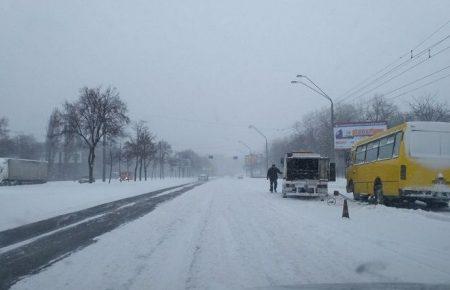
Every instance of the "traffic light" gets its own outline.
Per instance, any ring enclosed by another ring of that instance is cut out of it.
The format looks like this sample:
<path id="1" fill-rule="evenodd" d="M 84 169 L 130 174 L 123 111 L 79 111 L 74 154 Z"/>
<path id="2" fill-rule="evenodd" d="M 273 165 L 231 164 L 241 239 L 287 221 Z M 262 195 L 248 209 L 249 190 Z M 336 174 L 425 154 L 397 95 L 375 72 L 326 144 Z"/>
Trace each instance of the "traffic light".
<path id="1" fill-rule="evenodd" d="M 233 156 L 234 161 L 235 160 L 238 160 L 238 156 Z"/>
<path id="2" fill-rule="evenodd" d="M 208 157 L 209 159 L 213 159 L 213 155 L 209 155 Z"/>

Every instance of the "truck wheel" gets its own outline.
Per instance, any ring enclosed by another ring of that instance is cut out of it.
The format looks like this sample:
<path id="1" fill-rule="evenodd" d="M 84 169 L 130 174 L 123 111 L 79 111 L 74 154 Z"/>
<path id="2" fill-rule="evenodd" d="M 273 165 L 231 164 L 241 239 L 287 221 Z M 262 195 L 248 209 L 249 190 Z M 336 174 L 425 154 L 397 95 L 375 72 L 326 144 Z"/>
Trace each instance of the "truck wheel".
<path id="1" fill-rule="evenodd" d="M 283 198 L 287 198 L 287 196 L 285 192 L 283 190 L 282 192 L 282 196 Z"/>
<path id="2" fill-rule="evenodd" d="M 377 202 L 379 204 L 385 205 L 386 203 L 385 196 L 384 198 L 382 183 L 380 180 L 376 180 L 374 186 L 374 195 Z"/>

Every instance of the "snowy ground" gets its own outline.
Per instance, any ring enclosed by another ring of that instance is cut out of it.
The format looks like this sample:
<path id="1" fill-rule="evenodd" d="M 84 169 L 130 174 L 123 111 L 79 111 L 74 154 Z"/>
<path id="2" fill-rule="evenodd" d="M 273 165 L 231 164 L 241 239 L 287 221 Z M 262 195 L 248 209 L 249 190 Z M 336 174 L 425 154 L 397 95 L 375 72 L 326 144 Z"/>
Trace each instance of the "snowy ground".
<path id="1" fill-rule="evenodd" d="M 405 282 L 450 283 L 450 217 L 446 214 L 355 203 L 349 202 L 350 219 L 341 219 L 342 198 L 332 207 L 318 200 L 284 199 L 277 194 L 268 193 L 264 179 L 225 179 L 211 181 L 161 205 L 145 216 L 99 237 L 96 243 L 59 261 L 38 274 L 28 277 L 14 285 L 12 289 L 196 289 L 239 288 L 316 283 L 373 282 Z M 342 188 L 342 181 L 335 185 Z"/>
<path id="2" fill-rule="evenodd" d="M 0 231 L 58 215 L 82 209 L 110 201 L 126 197 L 149 192 L 155 190 L 185 183 L 192 182 L 194 179 L 175 179 L 168 178 L 163 180 L 159 179 L 137 182 L 120 182 L 116 180 L 111 181 L 111 184 L 101 182 L 97 182 L 93 184 L 81 184 L 72 181 L 50 182 L 45 184 L 14 186 L 4 186 L 0 187 Z"/>

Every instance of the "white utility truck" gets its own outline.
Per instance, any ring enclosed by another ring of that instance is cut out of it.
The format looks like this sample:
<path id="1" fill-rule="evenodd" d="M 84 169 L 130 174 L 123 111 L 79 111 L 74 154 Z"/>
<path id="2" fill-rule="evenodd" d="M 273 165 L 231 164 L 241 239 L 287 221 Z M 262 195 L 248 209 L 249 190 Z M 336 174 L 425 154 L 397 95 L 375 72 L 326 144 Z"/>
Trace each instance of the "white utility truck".
<path id="1" fill-rule="evenodd" d="M 310 152 L 292 152 L 284 154 L 286 155 L 281 161 L 284 167 L 283 174 L 282 191 L 282 195 L 285 199 L 288 196 L 315 197 L 324 196 L 328 194 L 328 181 L 335 181 L 335 164 L 330 162 L 329 158 Z"/>
<path id="2" fill-rule="evenodd" d="M 22 184 L 45 183 L 47 180 L 47 170 L 48 164 L 46 161 L 30 160 L 10 158 L 0 158 L 0 185 L 17 185 Z"/>

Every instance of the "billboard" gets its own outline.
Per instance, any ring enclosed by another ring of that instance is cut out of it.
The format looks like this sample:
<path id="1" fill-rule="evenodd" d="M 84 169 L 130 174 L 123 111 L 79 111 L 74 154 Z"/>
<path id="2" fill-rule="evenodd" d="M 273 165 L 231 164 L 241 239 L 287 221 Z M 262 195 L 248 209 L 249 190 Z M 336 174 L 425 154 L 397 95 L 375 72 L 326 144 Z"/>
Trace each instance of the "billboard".
<path id="1" fill-rule="evenodd" d="M 339 123 L 335 125 L 334 130 L 334 146 L 336 150 L 343 149 L 350 149 L 354 143 L 362 139 L 363 138 L 371 136 L 379 132 L 387 129 L 387 125 L 386 122 L 355 122 L 351 123 Z"/>

